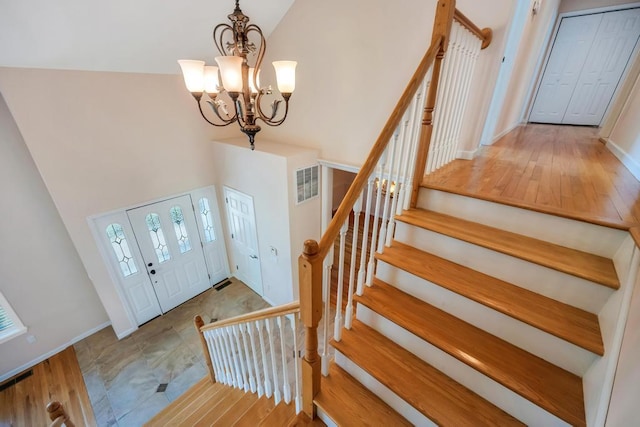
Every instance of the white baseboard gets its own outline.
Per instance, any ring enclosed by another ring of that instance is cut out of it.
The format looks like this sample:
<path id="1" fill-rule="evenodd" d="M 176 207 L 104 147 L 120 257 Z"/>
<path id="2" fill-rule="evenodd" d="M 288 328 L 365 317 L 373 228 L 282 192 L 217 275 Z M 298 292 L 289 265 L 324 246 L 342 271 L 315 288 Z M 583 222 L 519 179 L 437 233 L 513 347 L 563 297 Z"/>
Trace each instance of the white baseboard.
<path id="1" fill-rule="evenodd" d="M 72 345 L 97 332 L 111 325 L 111 322 L 105 322 L 73 338 L 66 343 L 34 359 L 29 362 L 10 371 L 0 376 L 0 383 L 30 368 L 62 351 Z"/>
<path id="2" fill-rule="evenodd" d="M 478 149 L 476 147 L 476 149 L 469 151 L 463 151 L 461 150 L 457 151 L 456 155 L 456 159 L 473 160 L 475 157 L 477 153 Z"/>
<path id="3" fill-rule="evenodd" d="M 489 142 L 482 141 L 482 145 L 491 145 L 498 141 L 498 140 L 506 135 L 512 131 L 516 128 L 522 125 L 524 123 L 516 122 L 509 126 L 504 130 L 498 134 L 493 137 Z"/>
<path id="4" fill-rule="evenodd" d="M 621 148 L 617 145 L 609 138 L 603 138 L 606 142 L 606 146 L 611 153 L 620 160 L 623 164 L 634 176 L 634 177 L 640 181 L 640 164 L 631 157 Z"/>

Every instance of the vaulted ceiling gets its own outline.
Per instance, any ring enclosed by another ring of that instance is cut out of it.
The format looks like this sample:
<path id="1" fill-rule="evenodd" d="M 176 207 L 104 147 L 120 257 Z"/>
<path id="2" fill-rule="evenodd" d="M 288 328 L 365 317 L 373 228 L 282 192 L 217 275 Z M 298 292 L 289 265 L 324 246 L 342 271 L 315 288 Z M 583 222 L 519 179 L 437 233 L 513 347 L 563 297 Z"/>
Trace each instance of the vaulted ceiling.
<path id="1" fill-rule="evenodd" d="M 126 72 L 175 74 L 180 72 L 176 59 L 202 59 L 212 63 L 217 52 L 212 42 L 211 34 L 216 24 L 228 21 L 226 16 L 234 10 L 234 0 L 29 0 L 0 0 L 0 66 Z M 267 38 L 295 0 L 242 0 L 240 5 L 244 13 L 251 18 L 251 22 L 260 26 Z"/>

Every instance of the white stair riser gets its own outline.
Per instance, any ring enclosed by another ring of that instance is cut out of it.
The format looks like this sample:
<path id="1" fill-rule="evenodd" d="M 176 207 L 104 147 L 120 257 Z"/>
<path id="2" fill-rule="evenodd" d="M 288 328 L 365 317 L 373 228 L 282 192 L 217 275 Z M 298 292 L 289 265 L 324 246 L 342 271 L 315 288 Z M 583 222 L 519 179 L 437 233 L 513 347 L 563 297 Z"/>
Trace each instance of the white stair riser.
<path id="1" fill-rule="evenodd" d="M 576 249 L 611 258 L 626 236 L 628 232 L 620 230 L 597 225 L 487 201 L 436 190 L 421 188 L 418 200 L 418 207 L 438 212 L 524 235 Z"/>
<path id="2" fill-rule="evenodd" d="M 461 265 L 567 304 L 594 313 L 598 313 L 614 290 L 581 278 L 466 242 L 438 233 L 398 221 L 396 227 L 395 239 L 401 242 Z"/>
<path id="3" fill-rule="evenodd" d="M 336 350 L 335 357 L 335 362 L 343 369 L 395 410 L 397 412 L 414 425 L 419 426 L 437 427 L 437 425 L 400 397 L 343 354 Z"/>
<path id="4" fill-rule="evenodd" d="M 338 427 L 337 425 L 330 416 L 319 407 L 317 407 L 317 416 L 324 422 L 327 427 Z"/>
<path id="5" fill-rule="evenodd" d="M 533 426 L 566 426 L 566 423 L 505 387 L 443 351 L 394 323 L 362 304 L 358 304 L 357 318 L 391 340 L 395 342 L 454 380 L 528 425 Z"/>
<path id="6" fill-rule="evenodd" d="M 378 262 L 376 276 L 383 281 L 391 284 L 400 290 L 440 309 L 458 318 L 558 366 L 579 376 L 583 375 L 596 357 L 593 353 L 511 317 L 489 308 L 395 267 L 383 262 Z"/>

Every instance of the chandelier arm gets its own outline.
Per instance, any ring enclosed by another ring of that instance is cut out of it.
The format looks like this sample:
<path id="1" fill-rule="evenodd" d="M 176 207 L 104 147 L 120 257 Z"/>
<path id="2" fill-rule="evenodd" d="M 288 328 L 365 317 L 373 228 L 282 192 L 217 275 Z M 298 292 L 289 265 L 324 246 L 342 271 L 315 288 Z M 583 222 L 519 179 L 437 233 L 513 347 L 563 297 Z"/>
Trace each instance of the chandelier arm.
<path id="1" fill-rule="evenodd" d="M 287 117 L 288 113 L 289 105 L 289 100 L 285 98 L 285 109 L 283 117 L 281 119 L 274 121 L 273 120 L 268 118 L 259 111 L 259 119 L 263 121 L 266 124 L 273 127 L 278 126 L 284 122 Z M 280 101 L 281 103 L 281 100 L 277 100 Z"/>
<path id="2" fill-rule="evenodd" d="M 224 49 L 223 45 L 223 41 L 224 35 L 227 31 L 231 31 L 233 34 L 233 29 L 230 25 L 225 23 L 222 23 L 217 25 L 214 29 L 212 36 L 215 45 L 222 56 L 228 56 Z"/>
<path id="3" fill-rule="evenodd" d="M 228 125 L 236 121 L 237 119 L 237 114 L 233 117 L 230 119 L 226 120 L 221 117 L 214 107 L 214 111 L 218 117 L 222 120 L 223 123 L 221 124 L 216 123 L 212 121 L 207 118 L 203 111 L 201 102 L 198 100 L 197 102 L 199 110 L 201 115 L 204 119 L 206 121 L 210 124 L 217 127 L 223 127 Z"/>
<path id="4" fill-rule="evenodd" d="M 257 53 L 257 57 L 256 62 L 254 66 L 255 70 L 260 70 L 266 49 L 266 40 L 260 27 L 254 24 L 251 24 L 246 27 L 245 32 L 247 38 L 252 31 L 258 33 L 260 40 L 260 46 Z M 258 88 L 257 83 L 257 71 L 254 75 L 254 87 Z"/>

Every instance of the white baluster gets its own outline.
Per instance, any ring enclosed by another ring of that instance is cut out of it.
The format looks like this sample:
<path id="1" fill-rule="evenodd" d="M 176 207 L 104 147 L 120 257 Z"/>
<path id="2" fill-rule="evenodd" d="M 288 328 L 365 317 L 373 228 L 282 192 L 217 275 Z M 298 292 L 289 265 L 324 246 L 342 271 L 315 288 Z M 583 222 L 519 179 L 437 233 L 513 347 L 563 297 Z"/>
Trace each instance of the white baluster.
<path id="1" fill-rule="evenodd" d="M 329 250 L 329 251 L 323 262 L 323 265 L 325 270 L 323 276 L 323 289 L 324 313 L 322 318 L 323 324 L 323 339 L 321 361 L 321 369 L 322 375 L 327 376 L 329 373 L 330 356 L 329 349 L 329 340 L 330 304 L 331 280 L 333 257 L 333 248 Z"/>
<path id="2" fill-rule="evenodd" d="M 422 128 L 421 112 L 424 108 L 426 93 L 429 87 L 429 73 L 423 81 L 418 93 L 416 96 L 416 107 L 414 111 L 412 130 L 411 147 L 407 172 L 407 185 L 403 194 L 403 202 L 402 206 L 404 210 L 410 209 L 411 193 L 413 190 L 413 184 L 415 169 L 415 162 L 418 144 Z"/>
<path id="3" fill-rule="evenodd" d="M 355 276 L 356 261 L 359 232 L 359 223 L 362 206 L 362 192 L 353 207 L 354 215 L 354 221 L 351 254 L 348 288 L 348 299 L 345 313 L 345 326 L 347 329 L 351 329 L 353 314 L 353 300 Z"/>
<path id="4" fill-rule="evenodd" d="M 379 216 L 379 212 L 381 204 L 382 194 L 382 176 L 386 165 L 387 151 L 385 150 L 380 159 L 380 164 L 378 172 L 377 183 L 376 202 L 374 216 L 374 221 L 372 230 L 372 234 L 368 266 L 367 265 L 366 285 L 371 287 L 373 278 L 375 266 L 375 252 L 377 243 Z"/>
<path id="5" fill-rule="evenodd" d="M 404 168 L 406 167 L 405 163 L 408 156 L 409 149 L 407 140 L 409 137 L 410 132 L 408 130 L 409 121 L 408 117 L 410 114 L 411 105 L 404 115 L 401 124 L 400 142 L 398 160 L 397 174 L 395 180 L 395 186 L 393 199 L 391 201 L 391 207 L 386 235 L 385 246 L 390 247 L 395 233 L 395 217 L 397 213 L 397 208 L 399 200 L 403 187 L 403 182 L 405 178 L 403 174 Z"/>
<path id="6" fill-rule="evenodd" d="M 258 397 L 262 397 L 264 390 L 263 381 L 261 381 L 261 372 L 259 366 L 258 353 L 256 350 L 255 340 L 254 333 L 254 325 L 251 321 L 245 325 L 245 326 L 249 335 L 249 339 L 252 357 L 253 360 Z"/>
<path id="7" fill-rule="evenodd" d="M 232 331 L 226 327 L 221 329 L 224 337 L 228 347 L 229 356 L 233 367 L 233 372 L 235 376 L 235 386 L 238 388 L 244 388 L 244 384 L 240 368 L 233 343 L 234 341 Z"/>
<path id="8" fill-rule="evenodd" d="M 218 349 L 213 337 L 212 331 L 206 331 L 203 333 L 207 343 L 211 357 L 215 373 L 216 381 L 225 384 L 226 382 L 225 373 L 221 365 L 220 361 L 218 357 Z"/>
<path id="9" fill-rule="evenodd" d="M 373 195 L 373 188 L 375 180 L 372 174 L 369 178 L 367 186 L 366 204 L 365 213 L 364 211 L 365 218 L 362 241 L 360 260 L 360 265 L 358 274 L 357 291 L 357 295 L 361 296 L 363 293 L 363 286 L 365 281 L 366 267 L 366 260 L 368 244 L 369 231 L 371 212 L 371 203 Z"/>
<path id="10" fill-rule="evenodd" d="M 281 396 L 280 387 L 277 370 L 276 357 L 276 348 L 274 344 L 274 339 L 272 331 L 273 329 L 273 322 L 272 318 L 266 318 L 265 322 L 269 344 L 269 350 L 271 361 L 272 366 L 273 378 L 274 400 L 276 405 L 281 401 Z"/>
<path id="11" fill-rule="evenodd" d="M 239 331 L 238 325 L 232 325 L 231 329 L 233 336 L 233 344 L 237 351 L 237 357 L 240 367 L 241 374 L 244 391 L 247 392 L 250 390 L 250 386 L 248 372 L 246 365 L 246 358 L 243 354 L 241 339 Z"/>
<path id="12" fill-rule="evenodd" d="M 294 360 L 295 382 L 295 398 L 294 398 L 296 409 L 296 413 L 300 413 L 302 406 L 302 401 L 301 384 L 302 380 L 301 365 L 299 361 L 300 356 L 298 340 L 298 314 L 291 314 L 287 316 L 290 322 L 291 327 L 293 332 L 294 352 Z"/>
<path id="13" fill-rule="evenodd" d="M 382 253 L 384 248 L 384 244 L 386 239 L 387 225 L 389 210 L 393 172 L 395 164 L 396 150 L 397 143 L 399 136 L 398 130 L 397 128 L 391 141 L 391 145 L 389 148 L 391 154 L 389 164 L 389 168 L 386 180 L 386 184 L 387 188 L 385 194 L 381 228 L 379 232 L 378 245 L 377 252 Z"/>
<path id="14" fill-rule="evenodd" d="M 263 334 L 262 325 L 261 321 L 265 323 L 267 322 L 258 320 L 255 323 L 259 338 L 260 346 L 262 361 L 262 365 L 264 377 L 264 384 L 265 392 L 266 396 L 270 398 L 273 394 L 272 386 L 270 378 L 269 370 L 269 366 L 266 353 L 266 349 L 265 342 Z"/>
<path id="15" fill-rule="evenodd" d="M 456 38 L 454 39 L 455 47 L 452 52 L 453 58 L 456 64 L 456 71 L 454 77 L 455 81 L 455 85 L 452 89 L 451 94 L 453 101 L 450 114 L 447 124 L 447 141 L 446 150 L 443 156 L 443 165 L 448 163 L 453 160 L 454 152 L 453 148 L 457 145 L 455 139 L 455 129 L 457 125 L 462 119 L 459 115 L 460 110 L 463 104 L 467 101 L 463 95 L 463 90 L 465 83 L 465 77 L 468 67 L 466 56 L 465 33 L 469 32 L 459 24 L 457 24 Z"/>
<path id="16" fill-rule="evenodd" d="M 461 51 L 462 47 L 460 41 L 463 29 L 457 22 L 451 29 L 450 46 L 447 56 L 447 60 L 453 65 L 450 70 L 449 83 L 445 89 L 446 93 L 446 102 L 443 106 L 445 114 L 442 124 L 443 134 L 442 132 L 443 148 L 438 157 L 438 169 L 449 162 L 448 156 L 449 148 L 451 141 L 452 131 L 454 124 L 456 109 L 459 99 L 459 93 L 461 85 L 460 81 L 464 66 L 461 60 Z"/>
<path id="17" fill-rule="evenodd" d="M 337 289 L 336 304 L 336 308 L 335 306 L 336 313 L 334 321 L 334 340 L 339 341 L 341 340 L 342 317 L 342 306 L 344 270 L 345 241 L 345 237 L 348 229 L 349 221 L 349 217 L 347 217 L 340 230 L 340 237 L 338 267 Z"/>
<path id="18" fill-rule="evenodd" d="M 288 372 L 287 355 L 285 335 L 284 322 L 284 316 L 278 316 L 276 319 L 279 330 L 280 337 L 281 357 L 281 361 L 283 373 L 283 396 L 284 400 L 288 405 L 291 401 L 291 389 L 289 381 Z"/>
<path id="19" fill-rule="evenodd" d="M 252 360 L 251 354 L 248 347 L 245 329 L 245 324 L 239 324 L 238 327 L 239 331 L 242 341 L 244 350 L 245 360 L 249 382 L 249 386 L 252 393 L 256 393 L 256 379 L 254 375 L 253 365 Z"/>
<path id="20" fill-rule="evenodd" d="M 233 365 L 226 338 L 223 328 L 216 330 L 216 332 L 218 339 L 221 344 L 221 349 L 225 362 L 227 373 L 227 381 L 228 385 L 235 387 L 237 386 L 236 381 L 236 377 Z"/>

